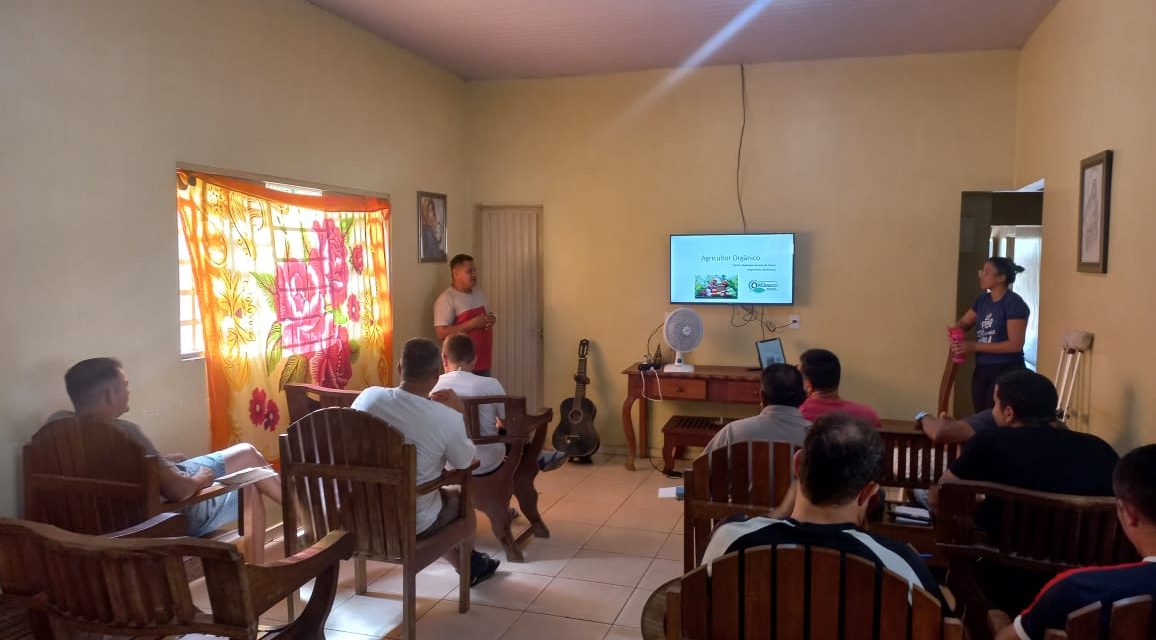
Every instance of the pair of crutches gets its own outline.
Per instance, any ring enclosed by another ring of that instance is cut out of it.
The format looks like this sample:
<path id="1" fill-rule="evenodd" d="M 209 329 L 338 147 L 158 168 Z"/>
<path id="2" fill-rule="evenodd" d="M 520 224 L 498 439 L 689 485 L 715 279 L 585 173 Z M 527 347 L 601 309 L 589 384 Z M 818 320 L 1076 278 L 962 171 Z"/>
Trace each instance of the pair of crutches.
<path id="1" fill-rule="evenodd" d="M 1074 330 L 1065 334 L 1055 381 L 1058 394 L 1058 401 L 1056 410 L 1057 416 L 1060 420 L 1068 420 L 1072 414 L 1070 410 L 1080 369 L 1080 364 L 1083 354 L 1091 349 L 1094 334 L 1078 330 Z"/>

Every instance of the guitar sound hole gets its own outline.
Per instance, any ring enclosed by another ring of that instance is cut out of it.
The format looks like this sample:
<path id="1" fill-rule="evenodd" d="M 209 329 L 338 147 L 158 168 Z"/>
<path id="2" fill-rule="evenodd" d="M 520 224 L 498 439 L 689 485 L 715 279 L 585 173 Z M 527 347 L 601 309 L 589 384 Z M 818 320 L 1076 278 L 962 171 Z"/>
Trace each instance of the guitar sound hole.
<path id="1" fill-rule="evenodd" d="M 573 424 L 579 424 L 583 419 L 584 415 L 582 411 L 578 410 L 573 410 L 569 412 L 568 420 Z"/>

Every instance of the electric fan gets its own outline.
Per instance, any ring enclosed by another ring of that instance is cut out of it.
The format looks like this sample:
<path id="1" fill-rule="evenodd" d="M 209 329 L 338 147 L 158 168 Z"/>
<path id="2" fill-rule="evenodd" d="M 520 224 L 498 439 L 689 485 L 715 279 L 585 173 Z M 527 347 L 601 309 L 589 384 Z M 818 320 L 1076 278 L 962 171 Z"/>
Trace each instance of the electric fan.
<path id="1" fill-rule="evenodd" d="M 694 371 L 694 366 L 684 362 L 684 354 L 688 353 L 699 345 L 703 337 L 704 329 L 702 320 L 698 313 L 689 308 L 681 307 L 673 310 L 666 315 L 663 332 L 665 341 L 671 350 L 675 351 L 675 361 L 665 366 L 662 371 L 672 373 L 690 373 Z"/>

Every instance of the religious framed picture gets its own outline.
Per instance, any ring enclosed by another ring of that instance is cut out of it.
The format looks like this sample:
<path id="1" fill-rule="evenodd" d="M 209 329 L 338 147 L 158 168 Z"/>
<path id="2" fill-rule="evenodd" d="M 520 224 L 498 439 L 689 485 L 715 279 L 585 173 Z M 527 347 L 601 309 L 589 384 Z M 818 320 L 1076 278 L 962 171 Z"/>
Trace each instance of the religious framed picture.
<path id="1" fill-rule="evenodd" d="M 1109 149 L 1081 161 L 1081 169 L 1079 221 L 1077 256 L 1077 270 L 1082 272 L 1106 274 L 1108 262 L 1110 198 L 1113 152 Z"/>
<path id="2" fill-rule="evenodd" d="M 419 263 L 434 262 L 447 262 L 447 239 L 446 232 L 447 210 L 447 198 L 445 194 L 441 194 L 419 191 L 417 194 L 418 244 Z"/>

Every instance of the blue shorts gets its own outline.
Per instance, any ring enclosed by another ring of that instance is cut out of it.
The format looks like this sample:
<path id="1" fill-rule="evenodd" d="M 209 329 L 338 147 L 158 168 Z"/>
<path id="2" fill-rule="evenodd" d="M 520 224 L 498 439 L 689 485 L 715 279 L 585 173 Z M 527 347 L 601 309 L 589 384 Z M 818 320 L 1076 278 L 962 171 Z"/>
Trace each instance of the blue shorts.
<path id="1" fill-rule="evenodd" d="M 201 537 L 221 528 L 228 523 L 238 521 L 238 491 L 232 491 L 225 495 L 193 505 L 182 510 L 188 521 L 188 536 Z M 176 464 L 177 469 L 191 476 L 203 467 L 211 469 L 215 478 L 225 475 L 226 469 L 224 454 L 219 451 L 209 454 L 192 458 Z"/>

